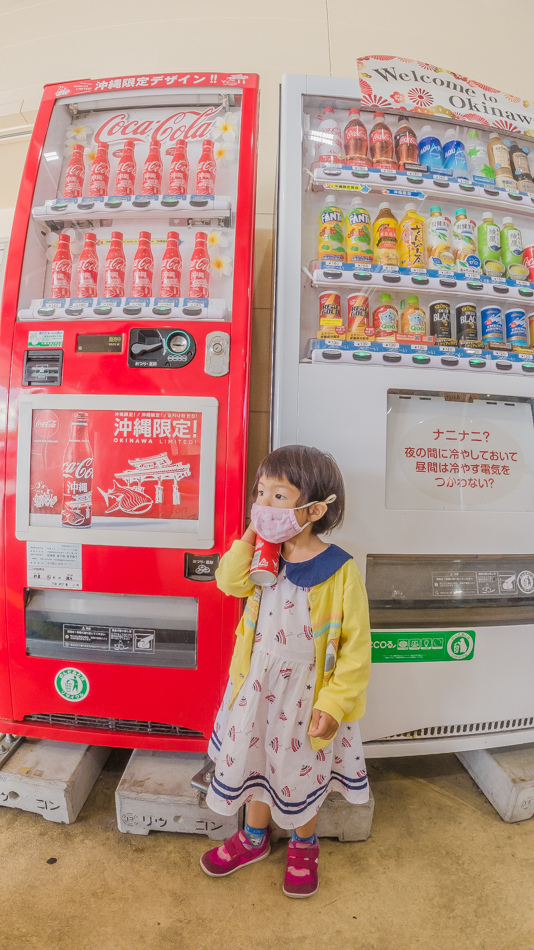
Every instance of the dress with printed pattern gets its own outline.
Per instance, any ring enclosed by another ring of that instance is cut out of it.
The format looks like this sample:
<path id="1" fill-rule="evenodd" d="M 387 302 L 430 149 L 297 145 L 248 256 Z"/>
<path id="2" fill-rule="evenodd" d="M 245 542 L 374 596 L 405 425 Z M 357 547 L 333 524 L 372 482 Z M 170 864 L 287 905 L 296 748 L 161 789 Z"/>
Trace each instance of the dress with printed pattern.
<path id="1" fill-rule="evenodd" d="M 216 719 L 208 751 L 217 766 L 205 801 L 212 810 L 221 814 L 232 814 L 251 799 L 264 802 L 271 807 L 273 818 L 280 827 L 290 829 L 304 825 L 316 814 L 329 791 L 339 791 L 352 804 L 366 803 L 370 794 L 358 722 L 342 722 L 335 737 L 326 748 L 314 752 L 307 734 L 312 714 L 316 675 L 313 636 L 310 621 L 307 588 L 299 587 L 287 580 L 285 563 L 276 583 L 263 589 L 250 671 L 231 709 L 228 708 L 233 685 L 229 682 Z"/>

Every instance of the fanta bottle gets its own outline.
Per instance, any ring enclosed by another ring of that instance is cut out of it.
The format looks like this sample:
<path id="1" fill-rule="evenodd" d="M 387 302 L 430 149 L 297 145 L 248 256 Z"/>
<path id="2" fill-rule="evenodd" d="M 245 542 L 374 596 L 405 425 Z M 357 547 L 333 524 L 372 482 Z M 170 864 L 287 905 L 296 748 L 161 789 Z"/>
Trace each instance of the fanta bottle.
<path id="1" fill-rule="evenodd" d="M 373 253 L 371 231 L 371 219 L 368 211 L 360 206 L 359 199 L 355 197 L 346 216 L 346 223 L 347 235 L 346 239 L 347 251 L 347 261 L 357 263 L 373 263 Z"/>
<path id="2" fill-rule="evenodd" d="M 417 210 L 415 204 L 408 204 L 405 208 L 405 213 L 400 223 L 399 253 L 400 267 L 415 268 L 425 268 L 426 260 L 424 236 L 425 219 Z"/>
<path id="3" fill-rule="evenodd" d="M 325 202 L 319 216 L 319 225 L 318 260 L 345 262 L 346 258 L 343 227 L 344 218 L 343 213 L 337 203 L 337 199 L 332 195 L 326 195 Z"/>

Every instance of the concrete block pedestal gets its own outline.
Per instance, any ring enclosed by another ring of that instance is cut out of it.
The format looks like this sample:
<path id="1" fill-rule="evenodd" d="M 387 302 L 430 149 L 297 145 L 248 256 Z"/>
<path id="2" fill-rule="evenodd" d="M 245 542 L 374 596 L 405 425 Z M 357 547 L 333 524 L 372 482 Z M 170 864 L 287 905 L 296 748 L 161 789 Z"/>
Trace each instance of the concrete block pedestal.
<path id="1" fill-rule="evenodd" d="M 374 808 L 374 798 L 370 789 L 368 802 L 360 805 L 351 804 L 338 792 L 330 792 L 320 809 L 316 831 L 318 838 L 336 838 L 341 841 L 364 841 L 368 839 L 371 833 Z M 273 841 L 283 838 L 290 838 L 291 832 L 285 829 L 281 829 L 273 822 Z"/>
<path id="2" fill-rule="evenodd" d="M 528 819 L 534 817 L 534 744 L 507 748 L 487 749 L 457 753 L 459 760 L 504 821 L 510 823 Z"/>
<path id="3" fill-rule="evenodd" d="M 28 739 L 20 745 L 0 770 L 0 806 L 16 808 L 42 815 L 46 820 L 61 823 L 71 823 L 75 821 L 93 786 L 110 752 L 108 748 L 72 743 L 55 742 L 43 739 Z"/>

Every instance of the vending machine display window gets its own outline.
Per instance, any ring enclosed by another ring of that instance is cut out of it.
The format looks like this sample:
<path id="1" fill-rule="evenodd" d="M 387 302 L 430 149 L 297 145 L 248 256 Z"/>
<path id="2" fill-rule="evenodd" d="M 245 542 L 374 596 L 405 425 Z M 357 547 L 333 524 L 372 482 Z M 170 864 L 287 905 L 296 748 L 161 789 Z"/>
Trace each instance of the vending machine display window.
<path id="1" fill-rule="evenodd" d="M 525 397 L 491 396 L 482 394 L 389 390 L 387 402 L 386 507 L 391 509 L 453 511 L 534 511 L 534 433 L 533 416 L 534 400 Z"/>
<path id="2" fill-rule="evenodd" d="M 35 395 L 21 396 L 17 477 L 17 511 L 16 534 L 21 540 L 74 541 L 83 540 L 83 544 L 210 548 L 213 544 L 215 465 L 218 403 L 211 397 L 156 397 Z"/>

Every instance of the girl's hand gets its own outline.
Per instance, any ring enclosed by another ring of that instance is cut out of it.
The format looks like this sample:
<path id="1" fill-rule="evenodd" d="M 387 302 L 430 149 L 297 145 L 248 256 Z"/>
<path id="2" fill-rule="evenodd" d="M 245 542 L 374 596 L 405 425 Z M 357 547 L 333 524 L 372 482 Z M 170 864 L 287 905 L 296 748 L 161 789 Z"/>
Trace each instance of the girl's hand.
<path id="1" fill-rule="evenodd" d="M 336 719 L 326 712 L 314 708 L 312 714 L 312 722 L 311 727 L 308 732 L 308 735 L 315 738 L 320 738 L 328 740 L 332 739 L 339 728 L 339 724 Z"/>
<path id="2" fill-rule="evenodd" d="M 243 541 L 255 546 L 256 540 L 256 532 L 251 523 L 247 528 L 244 534 L 241 539 Z"/>

